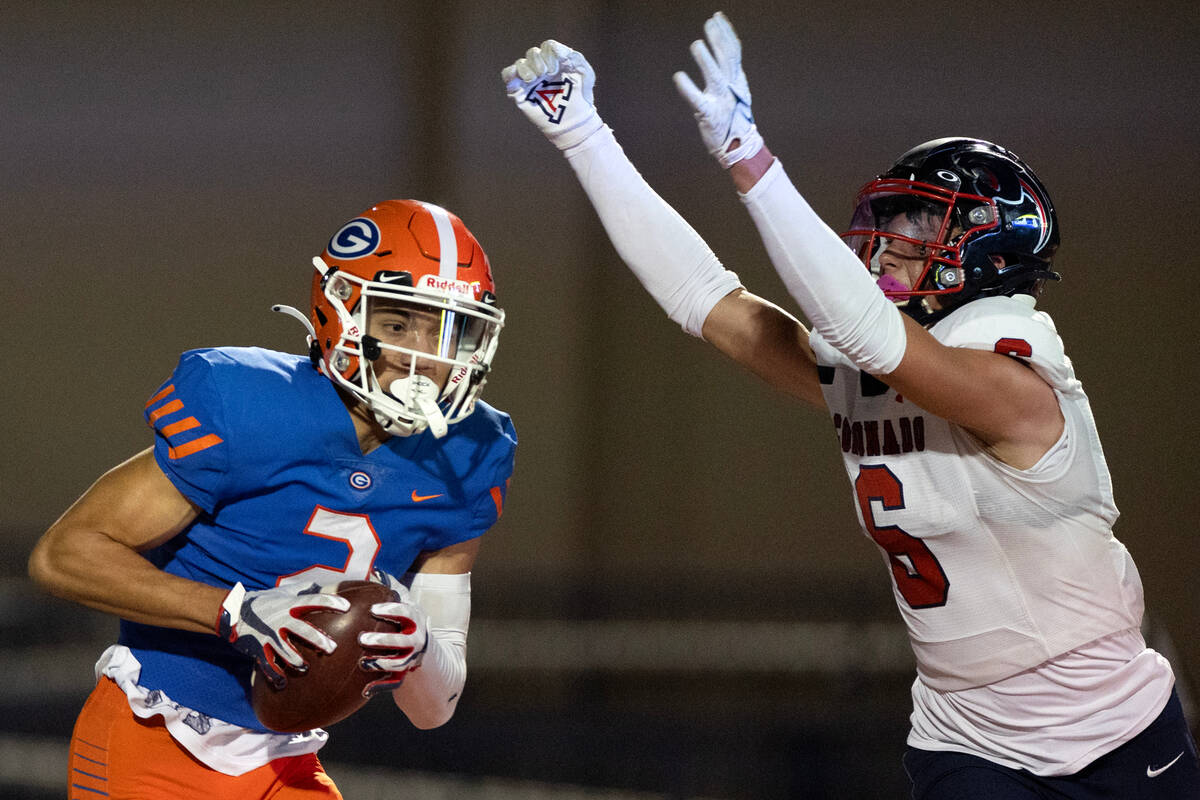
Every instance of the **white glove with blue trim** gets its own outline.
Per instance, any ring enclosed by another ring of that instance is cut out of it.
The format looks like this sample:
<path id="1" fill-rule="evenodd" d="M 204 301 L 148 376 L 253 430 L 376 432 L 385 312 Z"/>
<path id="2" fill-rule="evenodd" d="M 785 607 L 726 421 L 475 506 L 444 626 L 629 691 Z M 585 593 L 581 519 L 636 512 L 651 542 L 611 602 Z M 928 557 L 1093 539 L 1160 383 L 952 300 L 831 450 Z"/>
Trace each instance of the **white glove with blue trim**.
<path id="1" fill-rule="evenodd" d="M 288 585 L 248 592 L 239 581 L 227 594 L 221 606 L 215 628 L 216 634 L 240 652 L 253 658 L 264 675 L 276 689 L 282 689 L 287 683 L 286 674 L 278 659 L 300 672 L 307 671 L 307 665 L 300 653 L 289 643 L 288 636 L 299 638 L 325 653 L 332 653 L 337 644 L 322 631 L 300 618 L 307 611 L 322 609 L 344 612 L 350 608 L 350 600 L 335 594 L 322 592 L 322 588 L 316 584 L 306 586 Z"/>
<path id="2" fill-rule="evenodd" d="M 409 588 L 396 578 L 380 569 L 374 569 L 370 579 L 388 586 L 398 597 L 397 601 L 372 604 L 370 612 L 373 616 L 393 622 L 401 629 L 394 633 L 374 632 L 359 633 L 359 644 L 365 649 L 385 651 L 361 658 L 359 664 L 362 669 L 386 673 L 370 683 L 364 690 L 364 695 L 370 697 L 382 692 L 394 690 L 402 683 L 406 674 L 419 668 L 429 645 L 428 617 L 425 611 L 411 600 Z"/>
<path id="3" fill-rule="evenodd" d="M 604 126 L 593 104 L 594 71 L 582 54 L 555 40 L 545 40 L 540 46 L 530 48 L 525 55 L 500 72 L 507 92 L 521 111 L 561 150 L 566 150 L 579 144 Z"/>
<path id="4" fill-rule="evenodd" d="M 712 155 L 726 168 L 759 152 L 763 145 L 763 140 L 756 127 L 751 110 L 751 95 L 742 66 L 741 44 L 730 22 L 722 12 L 717 12 L 704 25 L 708 46 L 701 40 L 694 41 L 690 49 L 705 82 L 704 91 L 700 90 L 684 71 L 676 72 L 673 77 L 677 90 L 692 108 L 705 144 Z"/>

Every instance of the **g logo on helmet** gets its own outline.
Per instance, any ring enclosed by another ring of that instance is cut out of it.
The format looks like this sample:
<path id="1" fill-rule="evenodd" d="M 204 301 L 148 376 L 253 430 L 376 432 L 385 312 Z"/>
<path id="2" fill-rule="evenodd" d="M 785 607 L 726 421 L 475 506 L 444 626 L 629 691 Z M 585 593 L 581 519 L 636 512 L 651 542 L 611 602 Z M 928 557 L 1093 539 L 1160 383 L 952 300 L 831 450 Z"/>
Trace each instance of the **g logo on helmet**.
<path id="1" fill-rule="evenodd" d="M 381 240 L 380 230 L 374 221 L 361 216 L 348 222 L 332 236 L 327 246 L 328 253 L 336 259 L 349 260 L 360 258 L 372 254 L 378 247 Z"/>

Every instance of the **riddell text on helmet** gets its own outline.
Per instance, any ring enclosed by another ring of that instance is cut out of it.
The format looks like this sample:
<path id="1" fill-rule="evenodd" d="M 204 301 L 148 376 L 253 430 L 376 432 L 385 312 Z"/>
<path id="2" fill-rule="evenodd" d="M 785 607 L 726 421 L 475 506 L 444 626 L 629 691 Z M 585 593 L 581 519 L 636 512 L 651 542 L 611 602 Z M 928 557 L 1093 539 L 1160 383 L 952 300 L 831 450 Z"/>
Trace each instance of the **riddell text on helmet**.
<path id="1" fill-rule="evenodd" d="M 449 293 L 457 294 L 478 299 L 482 293 L 482 284 L 479 280 L 469 282 L 456 279 L 452 279 L 426 274 L 419 279 L 418 284 L 419 288 L 426 288 Z"/>

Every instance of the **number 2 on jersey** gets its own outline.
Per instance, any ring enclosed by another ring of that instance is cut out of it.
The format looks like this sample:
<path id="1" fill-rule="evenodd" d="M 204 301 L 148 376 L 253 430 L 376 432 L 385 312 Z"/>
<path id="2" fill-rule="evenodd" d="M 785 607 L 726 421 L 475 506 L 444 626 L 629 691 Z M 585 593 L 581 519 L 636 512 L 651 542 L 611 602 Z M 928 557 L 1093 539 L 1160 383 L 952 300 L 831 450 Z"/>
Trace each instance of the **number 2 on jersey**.
<path id="1" fill-rule="evenodd" d="M 905 508 L 902 484 L 886 465 L 868 465 L 862 466 L 854 484 L 865 527 L 872 538 L 887 554 L 898 591 L 910 606 L 915 609 L 941 606 L 945 604 L 950 584 L 939 562 L 924 542 L 894 525 L 878 526 L 875 521 L 871 503 L 878 501 L 883 510 L 896 510 Z"/>
<path id="2" fill-rule="evenodd" d="M 349 579 L 366 580 L 381 545 L 378 535 L 366 515 L 334 511 L 317 505 L 303 534 L 346 543 L 348 550 L 346 561 L 339 567 L 315 565 L 292 575 L 280 576 L 276 583 L 299 581 L 330 584 Z"/>

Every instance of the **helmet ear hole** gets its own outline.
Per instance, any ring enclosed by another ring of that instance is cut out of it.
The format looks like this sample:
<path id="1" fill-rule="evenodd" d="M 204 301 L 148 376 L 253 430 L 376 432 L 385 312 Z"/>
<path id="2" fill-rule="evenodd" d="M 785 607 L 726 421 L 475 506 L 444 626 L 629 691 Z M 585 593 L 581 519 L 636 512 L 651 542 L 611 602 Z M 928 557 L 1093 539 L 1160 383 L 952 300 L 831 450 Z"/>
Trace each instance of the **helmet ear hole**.
<path id="1" fill-rule="evenodd" d="M 959 267 L 943 265 L 935 269 L 934 278 L 937 285 L 942 288 L 955 288 L 961 285 L 964 279 L 963 270 Z"/>
<path id="2" fill-rule="evenodd" d="M 994 222 L 997 217 L 995 207 L 990 205 L 982 205 L 974 207 L 968 212 L 967 217 L 970 224 L 977 226 L 988 225 Z"/>

